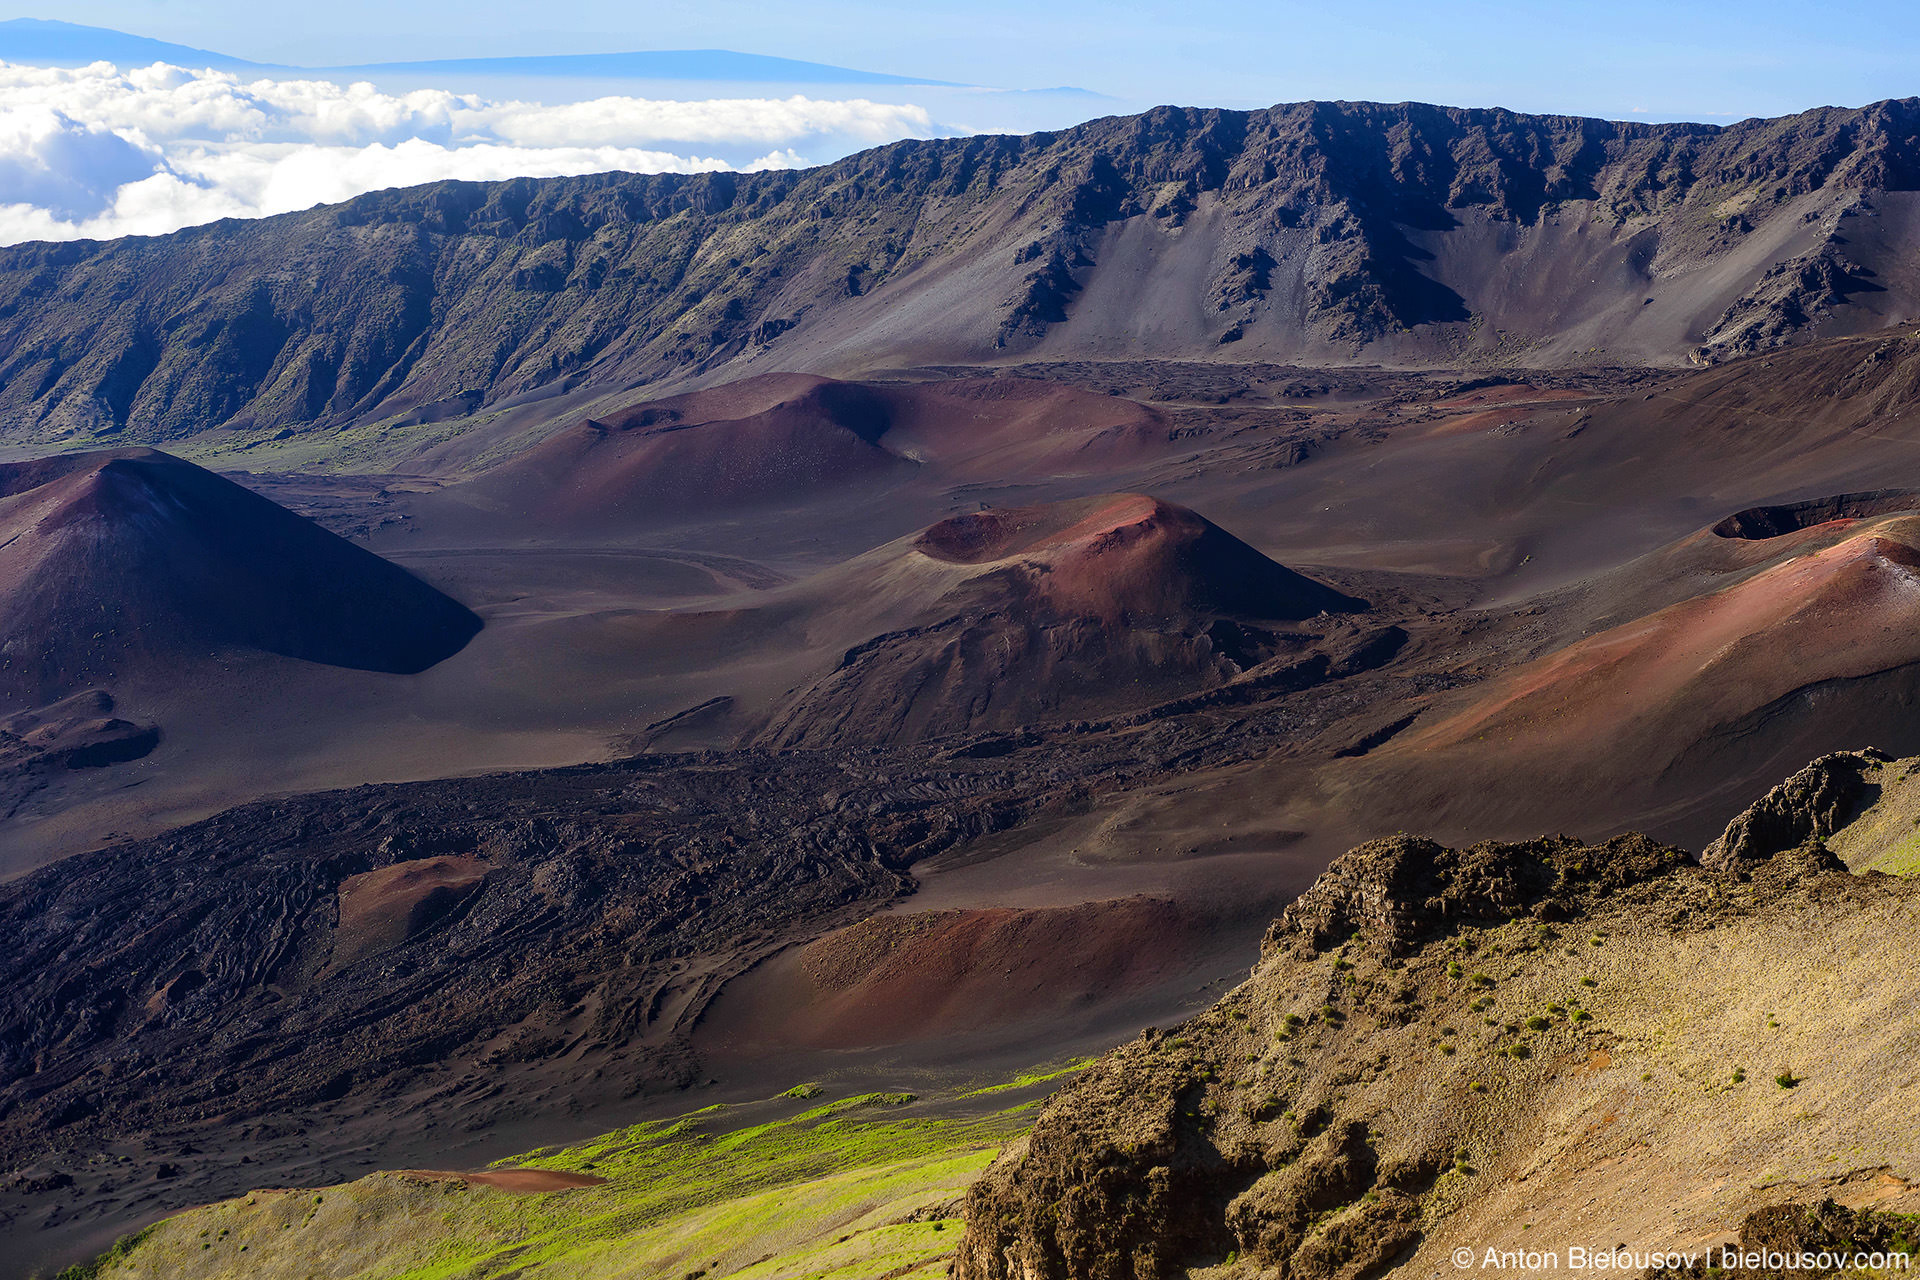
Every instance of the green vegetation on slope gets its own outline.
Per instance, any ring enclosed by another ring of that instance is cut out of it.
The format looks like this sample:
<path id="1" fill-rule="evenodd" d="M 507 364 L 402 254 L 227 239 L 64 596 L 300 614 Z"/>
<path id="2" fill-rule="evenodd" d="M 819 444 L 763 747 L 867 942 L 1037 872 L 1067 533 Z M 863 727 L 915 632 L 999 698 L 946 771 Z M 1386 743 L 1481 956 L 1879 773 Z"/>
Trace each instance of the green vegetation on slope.
<path id="1" fill-rule="evenodd" d="M 1866 807 L 1827 839 L 1830 848 L 1855 871 L 1875 871 L 1904 876 L 1920 876 L 1920 757 L 1891 761 L 1863 770 L 1863 781 L 1867 784 Z"/>
<path id="2" fill-rule="evenodd" d="M 873 1094 L 840 1099 L 760 1123 L 747 1122 L 765 1107 L 712 1107 L 675 1119 L 639 1124 L 572 1146 L 542 1149 L 494 1166 L 602 1178 L 604 1183 L 536 1193 L 513 1192 L 450 1174 L 379 1172 L 343 1186 L 313 1190 L 263 1190 L 164 1220 L 83 1269 L 98 1280 L 173 1277 L 327 1280 L 448 1280 L 507 1275 L 542 1278 L 743 1277 L 762 1279 L 941 1275 L 960 1237 L 958 1199 L 1005 1142 L 1028 1127 L 1035 1099 L 992 1110 L 951 1100 L 917 1101 L 912 1094 Z M 1014 1087 L 1025 1090 L 1067 1074 L 1059 1071 L 1023 1075 Z"/>
<path id="3" fill-rule="evenodd" d="M 1098 1060 L 1090 1057 L 1074 1057 L 1061 1065 L 1022 1073 L 1008 1081 L 991 1084 L 962 1093 L 957 1096 L 963 1099 L 976 1098 L 1030 1088 L 1037 1085 L 1059 1082 L 1092 1066 Z"/>

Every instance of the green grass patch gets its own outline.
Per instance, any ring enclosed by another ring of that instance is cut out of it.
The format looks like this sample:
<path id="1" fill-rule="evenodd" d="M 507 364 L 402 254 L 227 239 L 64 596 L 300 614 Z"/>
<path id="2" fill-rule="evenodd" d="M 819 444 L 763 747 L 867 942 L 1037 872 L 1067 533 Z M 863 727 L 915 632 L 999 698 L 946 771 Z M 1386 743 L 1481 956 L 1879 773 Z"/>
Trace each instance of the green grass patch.
<path id="1" fill-rule="evenodd" d="M 579 1144 L 541 1149 L 495 1166 L 593 1175 L 606 1183 L 537 1194 L 516 1194 L 465 1181 L 382 1172 L 324 1191 L 261 1191 L 167 1219 L 73 1273 L 72 1280 L 140 1280 L 189 1274 L 209 1280 L 274 1280 L 323 1275 L 332 1280 L 470 1280 L 506 1274 L 544 1280 L 616 1280 L 689 1275 L 781 1280 L 817 1277 L 941 1274 L 961 1235 L 953 1206 L 1004 1143 L 1031 1124 L 1034 1103 L 958 1116 L 914 1114 L 912 1093 L 872 1093 L 822 1103 L 786 1117 L 754 1124 L 740 1107 L 711 1107 L 675 1118 L 630 1126 Z M 971 1092 L 969 1097 L 1042 1084 L 1085 1067 L 1085 1062 Z M 810 1100 L 802 1085 L 782 1096 Z"/>
<path id="2" fill-rule="evenodd" d="M 1024 1089 L 1061 1080 L 1085 1070 L 1098 1060 L 1091 1057 L 1077 1057 L 1058 1067 L 1044 1068 L 1018 1075 L 1011 1080 L 989 1085 L 958 1094 L 958 1098 L 967 1099 Z"/>

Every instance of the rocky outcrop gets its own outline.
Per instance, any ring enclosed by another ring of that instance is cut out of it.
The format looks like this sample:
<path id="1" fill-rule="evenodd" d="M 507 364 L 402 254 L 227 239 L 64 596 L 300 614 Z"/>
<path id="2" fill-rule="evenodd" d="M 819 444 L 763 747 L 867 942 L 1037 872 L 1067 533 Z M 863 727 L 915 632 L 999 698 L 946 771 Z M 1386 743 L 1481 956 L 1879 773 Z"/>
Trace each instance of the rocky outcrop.
<path id="1" fill-rule="evenodd" d="M 1723 356 L 1743 355 L 1781 345 L 1816 321 L 1825 318 L 1853 294 L 1880 288 L 1867 278 L 1874 274 L 1829 242 L 1813 253 L 1772 264 L 1751 291 L 1732 302 L 1702 341 Z"/>
<path id="2" fill-rule="evenodd" d="M 1595 1203 L 1643 1204 L 1661 1177 L 1683 1186 L 1754 1142 L 1723 1109 L 1718 1132 L 1694 1133 L 1684 1100 L 1644 1114 L 1639 1128 L 1610 1129 L 1645 1087 L 1667 1098 L 1698 1069 L 1663 1045 L 1679 1026 L 1686 1040 L 1763 1062 L 1776 1036 L 1714 996 L 1689 1009 L 1677 993 L 1766 985 L 1758 969 L 1804 943 L 1827 955 L 1813 922 L 1857 915 L 1873 938 L 1920 905 L 1920 886 L 1886 877 L 1852 877 L 1816 843 L 1767 859 L 1748 844 L 1736 871 L 1703 868 L 1682 851 L 1634 834 L 1593 846 L 1565 837 L 1455 849 L 1404 834 L 1347 853 L 1271 927 L 1250 980 L 1204 1014 L 1172 1030 L 1151 1029 L 1054 1096 L 1024 1145 L 1007 1151 L 972 1189 L 956 1274 L 963 1280 L 1172 1280 L 1194 1266 L 1221 1267 L 1220 1275 L 1308 1280 L 1364 1280 L 1397 1266 L 1422 1275 L 1460 1243 L 1520 1229 L 1492 1190 L 1525 1182 L 1525 1244 L 1548 1248 L 1559 1231 L 1592 1233 Z M 1782 1167 L 1809 1167 L 1808 1187 L 1831 1186 L 1831 1144 L 1851 1140 L 1874 1169 L 1920 1162 L 1911 1127 L 1838 1109 L 1801 1160 L 1775 1144 Z M 1861 1035 L 1862 1077 L 1905 1076 L 1896 1037 Z M 1871 1010 L 1816 1000 L 1803 1016 L 1872 1024 Z M 1714 1061 L 1703 1069 L 1721 1073 L 1702 1096 L 1745 1085 L 1747 1072 Z M 1781 790 L 1824 795 L 1802 779 L 1845 773 L 1832 756 Z M 1582 1179 L 1565 1224 L 1550 1221 L 1563 1179 Z M 1757 1088 L 1783 1094 L 1805 1082 L 1785 1066 Z M 1796 1223 L 1837 1223 L 1828 1209 L 1782 1209 Z M 1616 1189 L 1594 1181 L 1616 1160 L 1632 1167 Z M 1862 975 L 1881 959 L 1858 957 Z"/>
<path id="3" fill-rule="evenodd" d="M 1372 1274 L 1420 1237 L 1421 1199 L 1453 1156 L 1455 1136 L 1445 1123 L 1420 1134 L 1383 1134 L 1373 1118 L 1338 1104 L 1337 1069 L 1315 1080 L 1311 1066 L 1291 1089 L 1245 1067 L 1266 1057 L 1257 1048 L 1308 1038 L 1312 1027 L 1338 1037 L 1358 1018 L 1406 1024 L 1422 1001 L 1398 975 L 1407 955 L 1443 936 L 1525 917 L 1563 919 L 1583 902 L 1674 876 L 1688 863 L 1685 853 L 1633 835 L 1595 849 L 1565 837 L 1451 850 L 1429 840 L 1403 836 L 1366 844 L 1343 857 L 1269 929 L 1254 981 L 1193 1024 L 1167 1032 L 1152 1030 L 1057 1096 L 1021 1151 L 1002 1159 L 971 1192 L 959 1274 L 972 1280 L 1170 1280 L 1192 1264 L 1232 1254 L 1298 1278 Z M 1319 971 L 1334 956 L 1330 984 Z"/>
<path id="4" fill-rule="evenodd" d="M 1371 842 L 1343 856 L 1273 924 L 1262 944 L 1263 958 L 1290 948 L 1312 955 L 1357 937 L 1389 956 L 1401 956 L 1440 935 L 1470 923 L 1513 920 L 1527 915 L 1551 921 L 1567 918 L 1597 898 L 1610 895 L 1680 864 L 1685 854 L 1638 834 L 1627 834 L 1594 849 L 1568 837 L 1551 837 L 1524 844 L 1486 843 L 1455 851 L 1431 840 L 1403 835 Z"/>
<path id="5" fill-rule="evenodd" d="M 1719 871 L 1759 861 L 1831 836 L 1854 818 L 1868 798 L 1869 787 L 1863 775 L 1892 758 L 1872 748 L 1859 751 L 1837 752 L 1821 757 L 1773 789 L 1730 822 L 1724 833 L 1701 853 L 1701 864 Z"/>

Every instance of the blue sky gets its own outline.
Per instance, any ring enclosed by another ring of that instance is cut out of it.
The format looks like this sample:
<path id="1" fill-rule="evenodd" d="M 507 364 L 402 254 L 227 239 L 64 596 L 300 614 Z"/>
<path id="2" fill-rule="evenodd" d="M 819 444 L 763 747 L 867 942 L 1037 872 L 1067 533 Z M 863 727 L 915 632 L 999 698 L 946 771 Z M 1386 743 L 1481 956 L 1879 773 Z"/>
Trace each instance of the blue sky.
<path id="1" fill-rule="evenodd" d="M 1187 3 L 985 0 L 964 4 L 815 0 L 769 3 L 744 0 L 585 0 L 529 6 L 522 0 L 339 0 L 295 6 L 244 0 L 66 0 L 58 6 L 0 6 L 0 16 L 52 17 L 132 31 L 260 60 L 317 63 L 644 48 L 720 47 L 1011 88 L 1075 85 L 1114 96 L 1129 105 L 1156 102 L 1245 105 L 1309 98 L 1412 99 L 1624 118 L 1721 120 L 1920 93 L 1920 5 L 1874 0 L 1827 4 L 1751 0 L 1737 5 L 1622 0 L 1612 3 L 1417 2 L 1192 0 Z"/>

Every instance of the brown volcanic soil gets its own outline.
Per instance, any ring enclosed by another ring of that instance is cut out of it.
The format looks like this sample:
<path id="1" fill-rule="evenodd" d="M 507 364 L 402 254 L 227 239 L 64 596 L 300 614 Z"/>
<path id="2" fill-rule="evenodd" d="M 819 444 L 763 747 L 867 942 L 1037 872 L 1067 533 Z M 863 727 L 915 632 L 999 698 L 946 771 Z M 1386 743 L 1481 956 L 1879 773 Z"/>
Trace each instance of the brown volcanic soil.
<path id="1" fill-rule="evenodd" d="M 1058 908 L 992 908 L 880 913 L 793 950 L 739 980 L 703 1023 L 699 1046 L 720 1058 L 801 1049 L 848 1049 L 964 1037 L 1003 1040 L 1033 1036 L 1041 1019 L 1055 1021 L 1183 980 L 1190 981 L 1196 955 L 1208 951 L 1207 932 L 1218 923 L 1211 914 L 1164 898 L 1138 896 Z"/>
<path id="2" fill-rule="evenodd" d="M 1375 603 L 1373 616 L 1416 637 L 1397 668 L 1426 695 L 1468 683 L 1721 583 L 1690 563 L 1635 564 L 1741 509 L 1900 485 L 1916 443 L 1914 338 L 1904 334 L 1824 343 L 1680 376 L 1608 371 L 1506 380 L 1146 361 L 1023 365 L 1005 400 L 1085 425 L 1094 439 L 1114 423 L 1140 422 L 1170 438 L 1138 455 L 1075 448 L 1091 471 L 956 482 L 927 460 L 906 477 L 641 529 L 548 533 L 444 500 L 449 486 L 419 477 L 261 483 L 337 529 L 358 531 L 382 552 L 479 610 L 490 624 L 463 652 L 418 676 L 370 678 L 344 670 L 265 671 L 238 661 L 216 679 L 122 696 L 122 718 L 166 726 L 166 740 L 115 784 L 103 773 L 62 775 L 0 828 L 0 858 L 16 870 L 122 833 L 149 832 L 261 793 L 606 757 L 687 709 L 730 697 L 729 710 L 688 724 L 663 746 L 723 746 L 750 731 L 785 694 L 831 672 L 854 645 L 921 624 L 934 579 L 875 581 L 859 553 L 952 516 L 1140 489 L 1204 513 L 1267 556 Z M 903 385 L 925 406 L 996 404 L 999 379 L 948 368 Z M 1288 782 L 1250 782 L 1245 804 L 1276 789 L 1308 810 L 1259 826 L 1313 828 L 1341 811 L 1304 793 Z M 1732 766 L 1744 780 L 1705 806 L 1707 824 L 1786 760 Z M 970 409 L 911 430 L 964 438 L 975 422 Z M 1494 395 L 1504 416 L 1482 430 L 1437 430 L 1486 410 Z M 756 390 L 718 420 L 792 396 Z M 1339 750 L 1382 729 L 1363 713 Z M 1600 830 L 1634 816 L 1606 809 L 1592 815 Z M 292 701 L 304 709 L 296 721 L 274 710 Z"/>
<path id="3" fill-rule="evenodd" d="M 449 914 L 478 887 L 490 869 L 482 859 L 442 856 L 410 860 L 348 877 L 340 885 L 335 924 L 336 935 L 328 963 L 341 969 L 362 957 L 406 941 Z"/>
<path id="4" fill-rule="evenodd" d="M 678 713 L 728 697 L 730 711 L 688 724 L 668 745 L 726 745 L 754 727 L 785 693 L 827 675 L 856 644 L 919 624 L 932 579 L 876 585 L 856 553 L 953 516 L 1138 489 L 1202 512 L 1267 556 L 1375 603 L 1374 616 L 1416 636 L 1398 669 L 1429 693 L 1472 682 L 1718 584 L 1687 563 L 1624 568 L 1742 509 L 1899 485 L 1919 441 L 1911 335 L 1828 342 L 1681 376 L 1610 372 L 1506 380 L 1154 362 L 1025 365 L 1003 398 L 979 371 L 939 370 L 912 384 L 867 384 L 876 397 L 903 386 L 930 415 L 911 432 L 965 438 L 973 411 L 942 418 L 939 404 L 1040 406 L 1097 437 L 1116 423 L 1150 424 L 1170 439 L 1140 455 L 1074 448 L 1094 469 L 987 483 L 943 478 L 937 461 L 917 463 L 911 475 L 626 534 L 563 532 L 530 546 L 527 526 L 441 505 L 447 486 L 415 479 L 343 483 L 335 493 L 273 481 L 269 488 L 339 528 L 365 531 L 375 547 L 481 611 L 491 624 L 463 652 L 418 676 L 372 679 L 347 671 L 264 672 L 240 663 L 217 680 L 122 697 L 123 719 L 164 724 L 167 738 L 117 786 L 100 776 L 63 776 L 0 829 L 0 853 L 13 868 L 187 819 L 262 792 L 594 758 L 623 749 Z M 761 412 L 791 392 L 755 390 L 713 420 Z M 1493 396 L 1506 416 L 1484 429 L 1435 431 L 1486 410 Z M 996 406 L 992 435 L 1026 431 Z M 1739 771 L 1749 788 L 1781 761 Z M 297 723 L 272 711 L 292 700 L 304 709 Z M 780 594 L 792 580 L 806 581 L 805 600 Z M 1359 723 L 1341 750 L 1382 726 Z M 1717 812 L 1745 797 L 1730 792 L 1707 806 Z M 1317 823 L 1311 812 L 1266 827 Z M 1597 812 L 1601 828 L 1632 816 Z"/>
<path id="5" fill-rule="evenodd" d="M 152 450 L 120 450 L 0 466 L 0 698 L 18 708 L 49 703 L 93 684 L 181 676 L 182 667 L 215 659 L 223 649 L 252 650 L 367 671 L 417 672 L 458 651 L 480 627 L 476 616 L 413 576 L 225 479 Z"/>
<path id="6" fill-rule="evenodd" d="M 726 516 L 746 508 L 797 507 L 837 495 L 885 490 L 927 471 L 921 482 L 951 484 L 1110 470 L 1165 451 L 1168 437 L 1162 416 L 1134 402 L 1096 395 L 1056 384 L 980 378 L 928 383 L 843 382 L 797 374 L 769 374 L 690 394 L 651 401 L 572 426 L 472 482 L 446 490 L 420 504 L 426 521 L 464 523 L 462 513 L 473 507 L 497 534 L 502 523 L 537 538 L 588 530 L 613 534 Z"/>
<path id="7" fill-rule="evenodd" d="M 1398 738 L 1372 758 L 1382 803 L 1451 820 L 1468 807 L 1482 820 L 1504 825 L 1531 811 L 1522 778 L 1541 789 L 1580 786 L 1613 792 L 1621 807 L 1652 811 L 1663 801 L 1700 799 L 1701 779 L 1744 774 L 1728 768 L 1728 758 L 1755 748 L 1729 738 L 1752 737 L 1767 755 L 1832 749 L 1835 735 L 1896 732 L 1920 689 L 1920 644 L 1911 625 L 1920 601 L 1920 521 L 1894 516 L 1864 527 L 1843 519 L 1779 541 L 1802 545 L 1775 548 L 1776 562 L 1754 571 L 1724 573 L 1736 581 L 1590 636 L 1490 680 L 1458 709 Z M 1471 778 L 1511 788 L 1504 806 L 1467 782 Z M 1811 707 L 1801 691 L 1819 691 Z"/>
<path id="8" fill-rule="evenodd" d="M 761 503 L 791 503 L 837 488 L 851 488 L 913 471 L 913 464 L 879 445 L 888 424 L 884 406 L 861 386 L 795 376 L 776 375 L 634 409 L 567 429 L 456 496 L 507 511 L 539 529 L 654 524 Z"/>
<path id="9" fill-rule="evenodd" d="M 1147 495 L 1128 494 L 1039 507 L 991 509 L 950 518 L 930 527 L 913 542 L 914 549 L 929 558 L 973 566 L 994 562 L 1015 562 L 1044 571 L 1038 589 L 1056 609 L 1110 617 L 1172 617 L 1199 611 L 1211 611 L 1253 619 L 1294 621 L 1318 614 L 1355 611 L 1365 604 L 1282 567 L 1193 512 Z"/>

